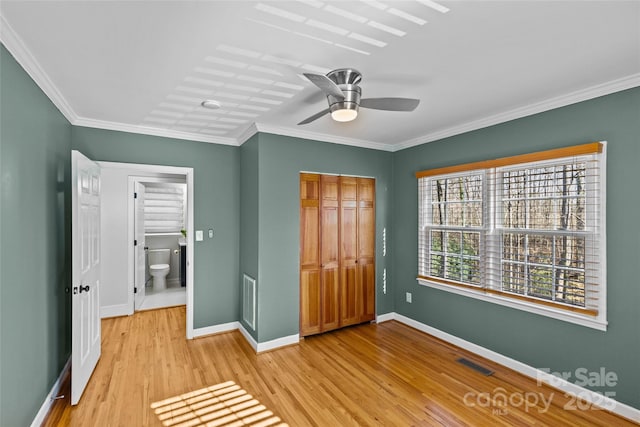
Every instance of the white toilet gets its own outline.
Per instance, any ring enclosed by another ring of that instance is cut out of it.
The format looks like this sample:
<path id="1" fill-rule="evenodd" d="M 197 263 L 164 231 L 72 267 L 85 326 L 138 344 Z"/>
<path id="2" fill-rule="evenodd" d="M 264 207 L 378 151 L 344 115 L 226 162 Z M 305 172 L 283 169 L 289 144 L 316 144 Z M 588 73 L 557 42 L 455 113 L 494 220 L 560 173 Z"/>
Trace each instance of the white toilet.
<path id="1" fill-rule="evenodd" d="M 153 287 L 154 291 L 157 291 L 166 289 L 166 278 L 170 270 L 169 261 L 170 263 L 170 249 L 149 249 L 148 254 L 149 272 L 153 279 Z"/>

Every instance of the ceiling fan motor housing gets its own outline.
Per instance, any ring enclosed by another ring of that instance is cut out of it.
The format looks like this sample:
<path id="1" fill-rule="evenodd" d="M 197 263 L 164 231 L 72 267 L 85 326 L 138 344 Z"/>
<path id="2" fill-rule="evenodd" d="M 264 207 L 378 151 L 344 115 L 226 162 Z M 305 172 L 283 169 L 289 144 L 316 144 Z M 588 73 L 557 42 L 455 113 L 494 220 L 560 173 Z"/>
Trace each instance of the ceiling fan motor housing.
<path id="1" fill-rule="evenodd" d="M 331 80 L 338 86 L 347 84 L 350 85 L 356 85 L 360 83 L 362 79 L 362 75 L 359 71 L 352 68 L 341 68 L 329 72 L 326 76 Z"/>
<path id="2" fill-rule="evenodd" d="M 361 88 L 355 84 L 340 84 L 339 86 L 344 95 L 344 99 L 339 99 L 331 95 L 327 95 L 327 99 L 329 104 L 330 113 L 338 110 L 353 110 L 358 111 L 361 95 Z"/>

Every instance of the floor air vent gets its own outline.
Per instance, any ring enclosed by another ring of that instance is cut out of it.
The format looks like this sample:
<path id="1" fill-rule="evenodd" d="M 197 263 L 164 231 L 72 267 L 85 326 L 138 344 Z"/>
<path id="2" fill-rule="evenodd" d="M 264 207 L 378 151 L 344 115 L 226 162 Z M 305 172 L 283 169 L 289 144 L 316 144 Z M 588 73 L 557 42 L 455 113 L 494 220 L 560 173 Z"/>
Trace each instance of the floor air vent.
<path id="1" fill-rule="evenodd" d="M 494 372 L 469 360 L 465 358 L 460 358 L 456 361 L 482 374 L 486 376 L 492 375 Z"/>

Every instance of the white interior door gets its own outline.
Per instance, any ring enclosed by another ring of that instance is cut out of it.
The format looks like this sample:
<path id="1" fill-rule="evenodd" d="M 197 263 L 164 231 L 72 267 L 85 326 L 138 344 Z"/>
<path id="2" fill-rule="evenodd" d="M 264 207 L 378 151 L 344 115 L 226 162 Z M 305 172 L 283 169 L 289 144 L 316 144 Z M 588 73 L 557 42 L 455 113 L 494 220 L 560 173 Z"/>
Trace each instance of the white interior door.
<path id="1" fill-rule="evenodd" d="M 77 404 L 99 359 L 101 351 L 101 334 L 99 294 L 100 288 L 100 186 L 100 167 L 75 149 L 72 153 L 72 306 L 72 357 L 71 380 L 71 405 Z"/>
<path id="2" fill-rule="evenodd" d="M 135 237 L 134 256 L 134 267 L 135 271 L 134 276 L 134 286 L 135 292 L 134 296 L 135 304 L 135 310 L 139 310 L 142 306 L 145 295 L 146 270 L 145 255 L 145 246 L 146 248 L 144 221 L 144 209 L 145 187 L 142 183 L 136 181 L 134 185 L 135 198 L 134 199 L 134 233 Z"/>

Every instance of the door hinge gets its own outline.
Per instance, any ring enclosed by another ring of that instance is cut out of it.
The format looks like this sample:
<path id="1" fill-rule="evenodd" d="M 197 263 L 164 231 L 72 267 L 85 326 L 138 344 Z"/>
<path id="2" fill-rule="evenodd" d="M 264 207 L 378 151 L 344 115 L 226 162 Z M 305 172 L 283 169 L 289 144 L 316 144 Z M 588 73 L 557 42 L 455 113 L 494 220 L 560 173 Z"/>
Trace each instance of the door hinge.
<path id="1" fill-rule="evenodd" d="M 134 192 L 134 199 L 138 198 L 137 197 L 137 192 Z"/>
<path id="2" fill-rule="evenodd" d="M 138 293 L 137 292 L 137 287 L 134 287 L 134 294 Z"/>
<path id="3" fill-rule="evenodd" d="M 137 240 L 134 240 L 134 246 L 137 246 Z"/>

